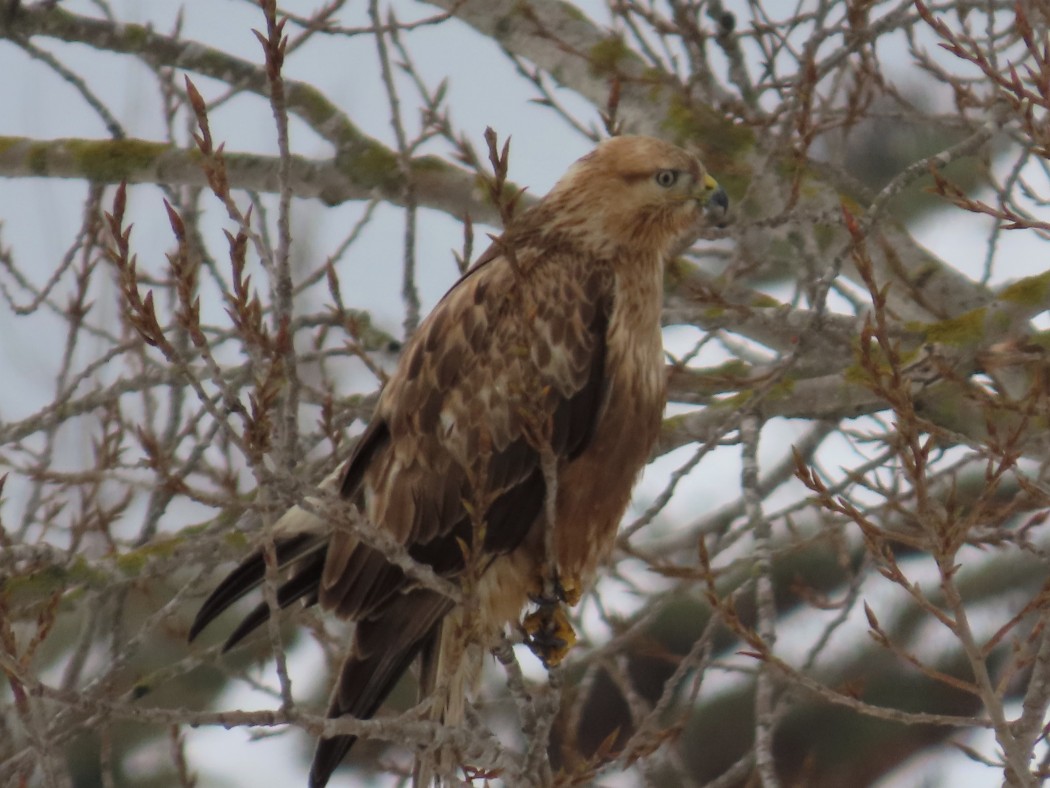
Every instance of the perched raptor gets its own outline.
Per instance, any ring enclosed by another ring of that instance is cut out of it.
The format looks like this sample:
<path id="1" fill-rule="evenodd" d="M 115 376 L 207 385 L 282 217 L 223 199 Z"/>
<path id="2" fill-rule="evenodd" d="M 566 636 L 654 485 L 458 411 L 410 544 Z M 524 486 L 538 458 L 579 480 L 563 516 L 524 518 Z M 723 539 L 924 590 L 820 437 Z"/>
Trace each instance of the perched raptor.
<path id="1" fill-rule="evenodd" d="M 334 523 L 296 506 L 275 527 L 276 558 L 287 577 L 276 598 L 282 607 L 300 599 L 356 622 L 352 642 L 331 698 L 329 716 L 371 717 L 416 656 L 422 655 L 424 684 L 444 694 L 437 703 L 448 722 L 462 713 L 463 695 L 480 666 L 466 655 L 472 642 L 475 655 L 495 644 L 502 627 L 518 620 L 531 598 L 540 607 L 523 621 L 534 649 L 549 665 L 561 660 L 574 638 L 561 603 L 576 604 L 609 553 L 634 484 L 657 439 L 666 397 L 660 322 L 665 261 L 693 239 L 707 220 L 722 218 L 729 204 L 724 192 L 692 154 L 649 136 L 621 136 L 606 141 L 575 163 L 539 203 L 521 214 L 448 292 L 412 336 L 349 460 L 326 484 L 418 562 L 461 589 L 460 601 L 415 578 L 359 537 L 351 523 Z M 191 629 L 191 637 L 265 578 L 263 553 L 258 551 L 232 572 L 203 604 Z M 322 787 L 356 740 L 350 735 L 320 740 L 309 784 Z M 270 611 L 263 602 L 230 637 L 227 648 L 266 620 Z"/>

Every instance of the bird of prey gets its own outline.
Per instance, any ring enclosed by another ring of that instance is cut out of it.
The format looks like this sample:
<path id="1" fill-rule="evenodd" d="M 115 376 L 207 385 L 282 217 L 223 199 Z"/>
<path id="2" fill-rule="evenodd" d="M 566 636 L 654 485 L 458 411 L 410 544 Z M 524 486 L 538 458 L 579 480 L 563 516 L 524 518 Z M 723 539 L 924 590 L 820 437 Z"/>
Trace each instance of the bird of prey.
<path id="1" fill-rule="evenodd" d="M 274 554 L 287 579 L 276 593 L 280 607 L 302 600 L 357 624 L 331 698 L 328 716 L 370 718 L 417 656 L 423 656 L 422 681 L 439 699 L 444 722 L 456 722 L 485 649 L 495 645 L 506 624 L 516 622 L 531 599 L 539 607 L 521 622 L 534 651 L 550 666 L 561 660 L 575 639 L 562 604 L 576 604 L 609 554 L 636 479 L 656 442 L 665 403 L 665 376 L 660 322 L 665 262 L 696 237 L 706 222 L 721 220 L 729 206 L 726 195 L 693 154 L 653 137 L 619 136 L 605 141 L 575 163 L 542 200 L 510 221 L 502 234 L 440 301 L 411 338 L 378 400 L 374 415 L 345 465 L 322 486 L 341 497 L 408 556 L 460 590 L 458 598 L 411 572 L 348 523 L 323 521 L 319 511 L 295 506 L 274 525 Z M 265 562 L 261 548 L 231 573 L 203 604 L 190 630 L 191 639 L 219 614 L 264 580 Z M 356 738 L 340 735 L 320 740 L 309 779 L 312 788 L 324 787 Z M 230 637 L 227 648 L 268 619 L 269 607 L 262 602 Z"/>

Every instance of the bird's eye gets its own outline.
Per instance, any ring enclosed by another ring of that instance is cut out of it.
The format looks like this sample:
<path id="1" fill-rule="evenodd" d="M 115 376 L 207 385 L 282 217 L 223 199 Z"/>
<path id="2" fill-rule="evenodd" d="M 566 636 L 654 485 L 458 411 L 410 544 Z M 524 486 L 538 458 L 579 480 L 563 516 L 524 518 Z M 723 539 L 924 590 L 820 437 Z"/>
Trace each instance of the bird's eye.
<path id="1" fill-rule="evenodd" d="M 659 170 L 655 176 L 655 180 L 658 185 L 664 188 L 670 188 L 676 183 L 680 174 L 678 170 Z"/>

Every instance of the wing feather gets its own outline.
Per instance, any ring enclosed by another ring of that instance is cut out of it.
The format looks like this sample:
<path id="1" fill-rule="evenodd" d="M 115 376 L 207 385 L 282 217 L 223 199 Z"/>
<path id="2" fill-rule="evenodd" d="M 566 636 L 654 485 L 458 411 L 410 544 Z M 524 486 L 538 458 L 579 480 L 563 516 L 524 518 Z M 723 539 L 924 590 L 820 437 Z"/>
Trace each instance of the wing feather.
<path id="1" fill-rule="evenodd" d="M 673 249 L 695 234 L 712 181 L 695 157 L 658 139 L 626 136 L 608 140 L 577 162 L 539 204 L 514 220 L 506 232 L 448 292 L 411 338 L 338 485 L 340 493 L 414 558 L 452 581 L 465 570 L 467 556 L 482 558 L 481 570 L 495 567 L 478 585 L 479 631 L 494 629 L 516 614 L 543 557 L 532 554 L 548 491 L 540 459 L 552 451 L 558 464 L 558 527 L 554 547 L 559 568 L 586 586 L 626 507 L 630 487 L 657 435 L 664 391 L 659 331 L 662 265 Z M 446 651 L 442 623 L 454 601 L 419 582 L 345 528 L 334 528 L 296 507 L 278 543 L 278 562 L 290 577 L 277 591 L 278 603 L 315 602 L 356 623 L 354 641 L 332 697 L 329 715 L 371 716 L 418 653 L 431 654 L 431 680 Z M 206 601 L 191 630 L 192 635 L 263 580 L 266 566 L 258 553 L 235 570 Z M 322 787 L 355 741 L 351 735 L 321 740 L 311 773 L 311 786 Z M 233 634 L 237 639 L 267 619 L 270 611 L 263 604 Z M 653 174 L 668 169 L 687 174 L 673 189 L 654 183 Z M 724 192 L 711 196 L 725 212 Z M 475 524 L 480 518 L 485 526 L 480 544 Z M 459 637 L 449 618 L 448 639 Z M 450 694 L 448 714 L 458 714 Z"/>
<path id="2" fill-rule="evenodd" d="M 278 589 L 277 599 L 282 609 L 302 598 L 308 598 L 308 606 L 316 603 L 322 568 L 331 549 L 327 533 L 307 531 L 275 539 L 275 551 L 278 568 L 283 569 L 294 566 L 292 578 Z M 188 638 L 192 642 L 207 625 L 231 606 L 260 585 L 266 575 L 263 553 L 260 548 L 251 554 L 216 587 L 202 605 L 190 627 Z M 364 474 L 376 453 L 388 440 L 389 434 L 384 421 L 373 420 L 356 443 L 343 475 L 340 489 L 344 497 L 355 498 Z M 252 610 L 225 642 L 223 650 L 228 650 L 268 619 L 269 607 L 261 604 Z"/>
<path id="3" fill-rule="evenodd" d="M 233 570 L 212 592 L 199 609 L 189 631 L 188 639 L 192 642 L 206 626 L 228 608 L 261 584 L 265 574 L 265 563 L 262 550 L 253 553 Z M 284 540 L 277 540 L 275 550 L 278 566 L 283 568 L 294 562 L 310 551 L 322 548 L 324 543 L 319 542 L 317 535 L 303 533 Z"/>
<path id="4" fill-rule="evenodd" d="M 325 553 L 319 550 L 314 552 L 297 567 L 292 577 L 278 588 L 276 597 L 279 609 L 284 609 L 300 599 L 305 599 L 304 607 L 310 607 L 317 603 L 318 578 L 325 559 Z M 258 604 L 238 625 L 223 644 L 222 651 L 227 652 L 269 619 L 270 611 L 269 605 L 265 601 Z"/>
<path id="5" fill-rule="evenodd" d="M 401 541 L 412 557 L 441 575 L 454 577 L 466 567 L 462 545 L 474 543 L 474 527 L 467 505 L 484 502 L 485 539 L 480 546 L 488 561 L 517 549 L 542 514 L 546 489 L 531 421 L 539 421 L 557 458 L 566 463 L 580 454 L 590 441 L 606 395 L 606 339 L 613 302 L 611 272 L 585 273 L 571 267 L 583 257 L 566 253 L 561 259 L 539 260 L 529 283 L 534 314 L 524 313 L 520 276 L 501 255 L 491 251 L 440 302 L 405 350 L 405 362 L 391 379 L 378 404 L 376 419 L 387 425 L 388 442 L 372 455 L 360 479 L 368 516 Z M 319 591 L 322 605 L 358 622 L 353 649 L 342 670 L 329 710 L 330 716 L 370 717 L 417 654 L 430 646 L 452 601 L 420 587 L 370 547 L 333 537 Z M 354 737 L 338 737 L 320 742 L 311 777 L 321 786 L 353 744 Z"/>
<path id="6" fill-rule="evenodd" d="M 388 442 L 367 458 L 371 464 L 361 473 L 371 520 L 382 524 L 417 559 L 445 575 L 462 570 L 460 541 L 473 541 L 467 505 L 487 500 L 485 551 L 498 555 L 517 548 L 539 515 L 545 489 L 540 468 L 540 452 L 523 412 L 537 405 L 555 455 L 567 461 L 579 455 L 589 441 L 602 406 L 605 387 L 605 350 L 613 287 L 611 272 L 599 265 L 594 271 L 579 270 L 581 256 L 566 251 L 554 259 L 528 261 L 528 249 L 517 251 L 518 263 L 533 266 L 526 281 L 494 247 L 440 301 L 406 348 L 404 363 L 391 379 L 379 402 L 376 418 L 386 425 Z M 360 553 L 373 552 L 363 545 L 338 544 L 332 540 L 320 593 L 322 605 L 355 619 L 388 594 L 368 594 L 369 583 L 390 583 L 390 576 L 363 572 Z M 522 288 L 528 286 L 535 314 L 523 314 Z"/>
<path id="7" fill-rule="evenodd" d="M 411 557 L 452 579 L 466 567 L 462 545 L 475 541 L 469 506 L 484 502 L 485 539 L 479 548 L 492 559 L 518 548 L 540 516 L 546 491 L 536 436 L 545 433 L 558 460 L 566 463 L 582 453 L 591 438 L 605 398 L 606 337 L 612 305 L 612 274 L 601 267 L 589 274 L 576 268 L 583 257 L 568 252 L 548 259 L 529 259 L 530 248 L 517 249 L 517 261 L 532 270 L 523 276 L 493 247 L 444 297 L 406 347 L 403 360 L 381 396 L 375 414 L 348 461 L 339 486 L 340 495 L 355 502 L 368 518 L 402 543 Z M 452 601 L 421 586 L 345 529 L 336 529 L 320 546 L 315 535 L 298 535 L 278 547 L 280 565 L 294 570 L 277 592 L 281 607 L 300 599 L 357 622 L 353 648 L 343 668 L 331 701 L 330 716 L 370 717 L 417 654 L 429 646 Z M 194 621 L 192 635 L 263 580 L 266 566 L 257 552 L 216 589 Z M 323 785 L 354 742 L 354 737 L 336 737 L 320 742 L 311 775 L 312 785 Z M 263 603 L 250 612 L 227 643 L 234 644 L 267 620 L 270 610 Z"/>

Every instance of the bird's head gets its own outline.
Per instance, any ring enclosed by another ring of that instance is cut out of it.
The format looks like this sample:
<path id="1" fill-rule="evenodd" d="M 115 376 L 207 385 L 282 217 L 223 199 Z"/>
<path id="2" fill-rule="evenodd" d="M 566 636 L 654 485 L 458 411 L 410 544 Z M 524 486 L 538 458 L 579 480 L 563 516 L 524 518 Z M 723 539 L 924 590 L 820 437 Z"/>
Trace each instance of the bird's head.
<path id="1" fill-rule="evenodd" d="M 578 160 L 552 190 L 548 199 L 562 203 L 569 212 L 575 212 L 581 229 L 620 247 L 636 246 L 665 253 L 691 240 L 705 223 L 719 224 L 728 210 L 728 199 L 724 191 L 695 156 L 676 146 L 655 138 L 642 136 L 621 136 L 604 141 L 595 150 Z"/>

